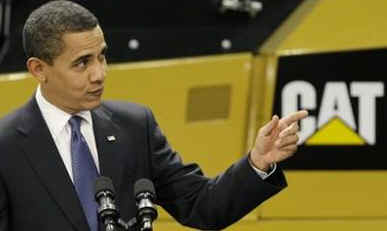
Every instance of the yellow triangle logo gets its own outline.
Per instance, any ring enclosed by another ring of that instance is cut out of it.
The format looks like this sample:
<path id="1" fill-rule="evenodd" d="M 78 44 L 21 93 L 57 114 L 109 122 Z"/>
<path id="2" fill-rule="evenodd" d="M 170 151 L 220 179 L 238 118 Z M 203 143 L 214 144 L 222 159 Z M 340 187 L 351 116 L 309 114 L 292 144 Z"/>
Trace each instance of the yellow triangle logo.
<path id="1" fill-rule="evenodd" d="M 331 120 L 324 125 L 304 143 L 307 145 L 361 145 L 365 145 L 366 141 L 355 132 L 347 124 L 337 117 L 333 117 Z"/>

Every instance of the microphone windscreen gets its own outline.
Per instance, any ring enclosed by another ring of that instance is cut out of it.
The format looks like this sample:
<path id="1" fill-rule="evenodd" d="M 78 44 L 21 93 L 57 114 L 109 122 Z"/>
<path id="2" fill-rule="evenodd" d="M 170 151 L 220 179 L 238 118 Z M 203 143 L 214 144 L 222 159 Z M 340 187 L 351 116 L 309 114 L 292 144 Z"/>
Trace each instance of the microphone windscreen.
<path id="1" fill-rule="evenodd" d="M 134 186 L 134 195 L 136 196 L 141 193 L 145 192 L 149 192 L 154 195 L 155 195 L 155 189 L 153 184 L 149 179 L 143 178 L 138 180 L 137 180 Z"/>
<path id="2" fill-rule="evenodd" d="M 113 185 L 112 181 L 109 177 L 101 176 L 96 180 L 95 187 L 95 194 L 97 194 L 102 191 L 109 191 L 114 194 L 115 194 L 114 186 Z"/>

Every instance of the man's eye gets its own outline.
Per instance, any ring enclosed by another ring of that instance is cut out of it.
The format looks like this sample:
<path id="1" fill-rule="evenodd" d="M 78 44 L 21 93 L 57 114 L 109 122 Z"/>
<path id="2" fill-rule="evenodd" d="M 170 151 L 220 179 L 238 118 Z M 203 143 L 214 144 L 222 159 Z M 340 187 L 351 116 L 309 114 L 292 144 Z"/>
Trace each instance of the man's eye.
<path id="1" fill-rule="evenodd" d="M 76 67 L 81 68 L 83 68 L 87 66 L 88 62 L 88 60 L 83 60 L 79 61 L 76 65 Z"/>

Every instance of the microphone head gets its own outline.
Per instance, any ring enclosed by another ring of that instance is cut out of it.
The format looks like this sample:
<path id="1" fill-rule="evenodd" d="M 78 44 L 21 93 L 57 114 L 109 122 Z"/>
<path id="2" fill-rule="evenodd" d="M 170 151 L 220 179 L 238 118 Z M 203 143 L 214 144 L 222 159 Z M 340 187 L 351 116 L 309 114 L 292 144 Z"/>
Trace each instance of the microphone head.
<path id="1" fill-rule="evenodd" d="M 136 198 L 139 194 L 146 192 L 150 193 L 154 196 L 155 195 L 155 191 L 154 184 L 149 179 L 143 178 L 138 180 L 137 180 L 134 186 L 134 194 Z"/>
<path id="2" fill-rule="evenodd" d="M 96 180 L 95 185 L 95 195 L 97 195 L 101 192 L 104 191 L 108 191 L 112 194 L 114 195 L 115 193 L 114 187 L 112 181 L 109 177 L 101 176 Z"/>

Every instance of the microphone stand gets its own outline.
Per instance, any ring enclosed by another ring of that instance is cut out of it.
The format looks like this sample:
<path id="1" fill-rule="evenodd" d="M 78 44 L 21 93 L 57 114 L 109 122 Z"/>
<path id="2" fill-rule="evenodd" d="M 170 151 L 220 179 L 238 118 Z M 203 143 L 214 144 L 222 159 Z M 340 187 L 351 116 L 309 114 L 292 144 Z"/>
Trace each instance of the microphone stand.
<path id="1" fill-rule="evenodd" d="M 137 204 L 137 216 L 126 222 L 121 218 L 118 209 L 115 205 L 114 201 L 115 195 L 115 191 L 112 182 L 110 178 L 101 176 L 96 180 L 95 189 L 96 192 L 95 199 L 99 206 L 97 210 L 98 218 L 104 225 L 106 231 L 115 231 L 115 227 L 119 227 L 124 230 L 128 230 L 134 227 L 142 231 L 153 231 L 152 223 L 157 217 L 157 211 L 152 202 L 155 192 L 153 184 L 151 181 L 145 178 L 137 181 L 135 185 L 135 192 Z"/>
<path id="2" fill-rule="evenodd" d="M 136 217 L 132 217 L 128 222 L 126 222 L 121 218 L 116 219 L 118 220 L 109 220 L 111 221 L 105 223 L 106 231 L 114 231 L 116 230 L 115 227 L 119 227 L 124 230 L 129 230 L 132 228 L 137 226 L 136 230 L 145 231 L 153 231 L 152 220 L 149 218 L 145 218 L 144 217 L 143 222 L 139 223 Z"/>
<path id="3" fill-rule="evenodd" d="M 128 230 L 131 228 L 136 226 L 137 224 L 137 219 L 135 218 L 130 219 L 128 222 L 125 222 L 123 219 L 119 218 L 116 220 L 106 220 L 105 223 L 106 231 L 114 231 L 116 230 L 115 227 L 119 227 L 124 230 Z"/>

